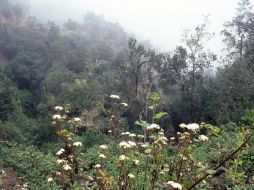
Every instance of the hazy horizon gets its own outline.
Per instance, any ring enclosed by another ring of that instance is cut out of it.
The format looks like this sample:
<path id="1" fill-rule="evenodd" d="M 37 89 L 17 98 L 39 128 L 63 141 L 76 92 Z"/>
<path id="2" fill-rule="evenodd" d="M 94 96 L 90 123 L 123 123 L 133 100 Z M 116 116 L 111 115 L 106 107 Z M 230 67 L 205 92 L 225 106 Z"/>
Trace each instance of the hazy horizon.
<path id="1" fill-rule="evenodd" d="M 163 51 L 172 51 L 176 46 L 181 44 L 182 35 L 184 29 L 191 29 L 202 22 L 202 16 L 209 14 L 211 23 L 209 31 L 215 33 L 215 37 L 207 45 L 211 50 L 218 54 L 222 54 L 220 52 L 223 46 L 220 33 L 223 28 L 223 23 L 229 20 L 231 20 L 234 15 L 238 2 L 238 0 L 193 0 L 189 1 L 179 0 L 165 0 L 149 1 L 141 0 L 137 1 L 131 0 L 126 1 L 112 0 L 46 0 L 25 0 L 30 7 L 30 14 L 44 21 L 53 20 L 59 23 L 63 23 L 69 19 L 81 21 L 83 16 L 88 12 L 92 12 L 103 15 L 106 20 L 119 23 L 127 32 L 135 34 L 140 40 L 148 40 L 157 48 Z M 250 0 L 252 4 L 254 0 Z"/>

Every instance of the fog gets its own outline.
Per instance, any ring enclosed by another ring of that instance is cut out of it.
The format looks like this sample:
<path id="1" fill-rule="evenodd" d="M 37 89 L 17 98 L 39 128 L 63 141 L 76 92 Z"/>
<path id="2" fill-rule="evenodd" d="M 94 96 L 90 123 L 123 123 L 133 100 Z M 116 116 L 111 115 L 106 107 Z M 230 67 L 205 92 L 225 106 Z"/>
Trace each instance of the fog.
<path id="1" fill-rule="evenodd" d="M 30 7 L 30 13 L 43 21 L 52 20 L 62 23 L 71 17 L 71 19 L 81 21 L 84 14 L 89 11 L 95 12 L 97 14 L 102 14 L 106 20 L 117 22 L 128 32 L 134 33 L 139 39 L 148 40 L 157 48 L 164 51 L 170 51 L 180 44 L 182 39 L 183 29 L 194 27 L 202 22 L 202 15 L 210 14 L 210 18 L 211 24 L 209 30 L 215 33 L 215 37 L 209 42 L 208 47 L 212 49 L 215 53 L 219 54 L 224 45 L 221 40 L 220 33 L 223 27 L 223 23 L 231 19 L 235 12 L 238 0 L 155 0 L 84 0 L 26 0 Z M 250 0 L 252 4 L 254 0 Z"/>

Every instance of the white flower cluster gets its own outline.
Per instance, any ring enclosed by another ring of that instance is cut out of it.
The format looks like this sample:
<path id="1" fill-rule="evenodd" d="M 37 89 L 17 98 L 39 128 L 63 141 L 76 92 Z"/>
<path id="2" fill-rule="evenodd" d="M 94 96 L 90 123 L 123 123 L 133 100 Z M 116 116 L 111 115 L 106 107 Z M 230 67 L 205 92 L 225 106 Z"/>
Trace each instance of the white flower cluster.
<path id="1" fill-rule="evenodd" d="M 73 146 L 77 147 L 81 147 L 82 145 L 82 143 L 80 142 L 77 142 L 73 143 Z"/>
<path id="2" fill-rule="evenodd" d="M 173 181 L 168 181 L 167 184 L 168 185 L 174 188 L 175 189 L 183 190 L 182 189 L 182 185 Z"/>
<path id="3" fill-rule="evenodd" d="M 129 158 L 124 155 L 120 155 L 122 156 L 119 156 L 119 161 L 125 161 L 129 159 Z"/>
<path id="4" fill-rule="evenodd" d="M 99 148 L 102 148 L 100 149 L 104 150 L 108 149 L 108 146 L 106 145 L 100 145 Z"/>
<path id="5" fill-rule="evenodd" d="M 200 141 L 208 141 L 209 139 L 207 136 L 203 135 L 199 135 L 198 138 Z"/>
<path id="6" fill-rule="evenodd" d="M 58 121 L 62 119 L 62 116 L 60 114 L 57 114 L 53 115 L 52 119 L 55 121 Z"/>
<path id="7" fill-rule="evenodd" d="M 55 106 L 54 109 L 56 111 L 63 111 L 63 107 L 59 106 Z"/>
<path id="8" fill-rule="evenodd" d="M 117 95 L 112 95 L 114 94 L 110 95 L 110 98 L 115 100 L 116 99 L 120 100 L 120 97 Z"/>
<path id="9" fill-rule="evenodd" d="M 62 155 L 65 151 L 62 147 L 56 154 L 58 156 Z"/>
<path id="10" fill-rule="evenodd" d="M 151 124 L 145 129 L 149 132 L 154 132 L 160 130 L 160 126 L 157 124 Z"/>
<path id="11" fill-rule="evenodd" d="M 103 159 L 107 158 L 104 154 L 100 154 L 99 157 L 99 158 Z"/>
<path id="12" fill-rule="evenodd" d="M 128 107 L 128 104 L 126 103 L 121 103 L 121 105 L 125 106 L 123 107 Z"/>
<path id="13" fill-rule="evenodd" d="M 181 127 L 179 128 L 186 129 L 187 129 L 194 132 L 198 131 L 200 127 L 199 126 L 197 123 L 194 123 L 186 125 L 186 124 L 183 123 L 179 125 Z"/>
<path id="14" fill-rule="evenodd" d="M 119 143 L 119 147 L 125 149 L 129 148 L 133 148 L 137 146 L 137 144 L 133 141 L 129 141 L 125 142 L 127 141 L 123 141 Z"/>
<path id="15" fill-rule="evenodd" d="M 67 171 L 73 169 L 69 166 L 71 165 L 65 164 L 63 165 L 63 169 Z"/>

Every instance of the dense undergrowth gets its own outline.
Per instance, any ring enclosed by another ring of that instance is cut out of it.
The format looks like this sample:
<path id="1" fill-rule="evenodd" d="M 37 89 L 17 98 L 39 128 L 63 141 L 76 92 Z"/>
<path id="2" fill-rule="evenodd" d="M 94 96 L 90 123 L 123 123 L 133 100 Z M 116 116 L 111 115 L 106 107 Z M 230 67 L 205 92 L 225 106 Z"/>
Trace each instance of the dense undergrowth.
<path id="1" fill-rule="evenodd" d="M 6 169 L 17 172 L 25 189 L 33 190 L 78 189 L 146 190 L 161 189 L 169 190 L 176 189 L 252 190 L 254 186 L 254 141 L 253 137 L 254 115 L 254 64 L 253 48 L 254 14 L 249 0 L 240 0 L 236 15 L 226 23 L 222 32 L 226 48 L 225 57 L 219 58 L 206 48 L 206 43 L 212 36 L 208 31 L 209 19 L 183 35 L 183 44 L 171 52 L 161 52 L 154 50 L 151 44 L 139 41 L 129 34 L 118 24 L 107 21 L 101 16 L 89 12 L 80 23 L 70 20 L 61 26 L 51 21 L 45 24 L 27 15 L 25 7 L 13 0 L 0 0 L 0 162 Z M 7 176 L 2 170 L 0 174 L 0 188 Z M 214 70 L 211 66 L 216 62 L 224 65 Z"/>

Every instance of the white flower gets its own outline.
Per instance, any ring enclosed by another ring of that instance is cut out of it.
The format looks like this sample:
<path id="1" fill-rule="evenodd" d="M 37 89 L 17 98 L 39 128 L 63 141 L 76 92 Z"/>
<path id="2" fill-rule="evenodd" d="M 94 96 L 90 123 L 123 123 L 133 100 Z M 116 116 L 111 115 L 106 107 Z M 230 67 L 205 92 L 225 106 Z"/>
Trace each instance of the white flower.
<path id="1" fill-rule="evenodd" d="M 199 125 L 195 123 L 191 123 L 193 124 L 188 124 L 186 128 L 193 131 L 197 131 L 199 129 Z"/>
<path id="2" fill-rule="evenodd" d="M 156 124 L 152 124 L 147 127 L 148 132 L 150 130 L 155 130 L 155 129 L 159 130 L 160 128 L 160 126 Z"/>
<path id="3" fill-rule="evenodd" d="M 208 141 L 209 139 L 207 136 L 203 135 L 199 135 L 198 138 L 200 141 Z"/>
<path id="4" fill-rule="evenodd" d="M 63 165 L 64 170 L 66 170 L 67 171 L 72 169 L 68 164 L 64 164 L 66 165 Z"/>
<path id="5" fill-rule="evenodd" d="M 119 156 L 119 161 L 124 161 L 128 159 L 129 158 L 124 155 L 120 155 L 122 156 Z"/>
<path id="6" fill-rule="evenodd" d="M 157 134 L 163 136 L 164 134 L 165 133 L 161 131 Z"/>
<path id="7" fill-rule="evenodd" d="M 135 159 L 133 160 L 132 161 L 134 165 L 139 165 L 139 163 L 140 161 Z"/>
<path id="8" fill-rule="evenodd" d="M 73 120 L 75 121 L 73 122 L 81 122 L 81 119 L 77 117 L 76 116 Z"/>
<path id="9" fill-rule="evenodd" d="M 59 164 L 61 164 L 65 162 L 66 161 L 62 159 L 58 159 L 57 162 Z"/>
<path id="10" fill-rule="evenodd" d="M 104 154 L 100 154 L 99 157 L 100 158 L 104 159 L 107 158 Z"/>
<path id="11" fill-rule="evenodd" d="M 53 117 L 53 120 L 61 120 L 62 119 L 61 115 L 57 114 L 53 115 L 52 119 Z"/>
<path id="12" fill-rule="evenodd" d="M 65 152 L 66 151 L 62 148 L 55 154 L 58 156 L 59 156 Z"/>
<path id="13" fill-rule="evenodd" d="M 184 123 L 182 123 L 178 126 L 181 128 L 187 128 L 187 125 Z"/>
<path id="14" fill-rule="evenodd" d="M 114 94 L 110 95 L 110 98 L 113 99 L 119 99 L 121 98 L 117 95 L 112 95 Z"/>
<path id="15" fill-rule="evenodd" d="M 120 142 L 122 143 L 119 143 L 120 148 L 125 148 L 123 149 L 130 148 L 131 148 L 131 145 L 124 141 Z"/>
<path id="16" fill-rule="evenodd" d="M 97 164 L 93 167 L 97 168 L 101 168 L 101 164 Z"/>
<path id="17" fill-rule="evenodd" d="M 122 106 L 126 107 L 129 105 L 127 103 L 121 103 L 121 105 L 124 105 Z"/>
<path id="18" fill-rule="evenodd" d="M 144 138 L 144 135 L 139 135 L 136 137 L 140 138 Z"/>
<path id="19" fill-rule="evenodd" d="M 52 182 L 54 180 L 52 178 L 48 178 L 47 180 L 48 182 Z"/>
<path id="20" fill-rule="evenodd" d="M 106 145 L 101 145 L 98 147 L 104 150 L 109 148 L 108 147 L 107 145 Z"/>
<path id="21" fill-rule="evenodd" d="M 128 136 L 132 137 L 136 137 L 136 134 L 133 133 Z"/>
<path id="22" fill-rule="evenodd" d="M 81 147 L 82 145 L 82 143 L 80 142 L 77 142 L 73 143 L 73 146 L 77 147 Z"/>
<path id="23" fill-rule="evenodd" d="M 125 135 L 130 135 L 132 133 L 128 132 L 125 132 Z"/>
<path id="24" fill-rule="evenodd" d="M 175 137 L 171 137 L 170 140 L 173 141 L 175 140 Z"/>
<path id="25" fill-rule="evenodd" d="M 56 111 L 62 111 L 63 109 L 63 107 L 59 106 L 55 106 L 54 109 Z"/>
<path id="26" fill-rule="evenodd" d="M 159 140 L 169 141 L 168 140 L 165 136 L 164 136 L 160 137 L 159 136 Z"/>
<path id="27" fill-rule="evenodd" d="M 169 185 L 175 189 L 177 189 L 181 190 L 182 189 L 182 185 L 173 181 L 169 181 L 168 180 L 167 185 Z"/>
<path id="28" fill-rule="evenodd" d="M 130 178 L 135 178 L 135 176 L 133 174 L 129 173 L 128 176 Z"/>
<path id="29" fill-rule="evenodd" d="M 149 145 L 147 144 L 142 144 L 141 147 L 143 148 L 145 148 Z"/>
<path id="30" fill-rule="evenodd" d="M 28 187 L 28 184 L 26 183 L 24 184 L 23 185 L 24 188 Z"/>
<path id="31" fill-rule="evenodd" d="M 132 141 L 128 141 L 128 144 L 132 147 L 136 147 L 137 146 L 135 142 Z"/>

